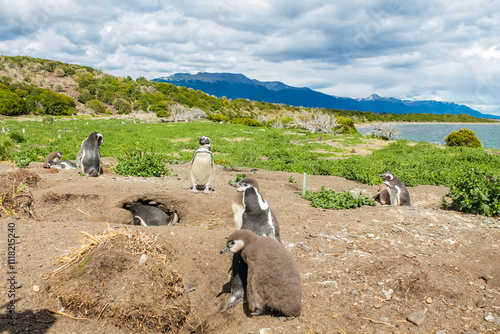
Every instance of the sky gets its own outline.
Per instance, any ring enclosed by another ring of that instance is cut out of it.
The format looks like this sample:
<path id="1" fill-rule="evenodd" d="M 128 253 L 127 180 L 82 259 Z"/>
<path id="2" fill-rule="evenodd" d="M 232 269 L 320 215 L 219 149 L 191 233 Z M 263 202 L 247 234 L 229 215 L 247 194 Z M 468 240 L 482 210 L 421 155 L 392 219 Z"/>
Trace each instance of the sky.
<path id="1" fill-rule="evenodd" d="M 0 0 L 0 53 L 9 56 L 22 55 L 90 66 L 116 76 L 144 77 L 151 79 L 178 73 L 219 72 L 238 73 L 260 81 L 280 81 L 290 86 L 307 87 L 331 95 L 355 98 L 367 97 L 373 94 L 410 100 L 437 100 L 463 104 L 481 112 L 500 115 L 500 13 L 496 0 L 426 0 L 416 1 L 394 0 L 201 0 L 103 0 L 99 1 L 81 0 Z"/>

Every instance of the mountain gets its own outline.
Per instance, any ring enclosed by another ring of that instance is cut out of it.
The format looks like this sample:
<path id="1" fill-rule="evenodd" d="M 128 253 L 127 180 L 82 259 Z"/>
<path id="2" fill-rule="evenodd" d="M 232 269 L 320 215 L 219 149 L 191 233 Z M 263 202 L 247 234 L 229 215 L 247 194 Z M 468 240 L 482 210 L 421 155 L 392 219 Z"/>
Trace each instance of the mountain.
<path id="1" fill-rule="evenodd" d="M 157 82 L 165 82 L 198 90 L 219 97 L 225 96 L 230 99 L 242 98 L 256 101 L 260 101 L 312 108 L 321 108 L 366 111 L 371 111 L 377 113 L 392 113 L 399 114 L 418 113 L 441 114 L 467 114 L 481 118 L 493 118 L 500 119 L 500 116 L 483 114 L 464 105 L 459 105 L 451 102 L 435 101 L 412 101 L 381 97 L 375 94 L 365 98 L 357 99 L 334 96 L 315 91 L 309 88 L 303 87 L 302 88 L 289 86 L 281 82 L 263 82 L 249 78 L 241 74 L 223 73 L 212 73 L 200 72 L 196 74 L 179 73 L 166 77 L 158 78 L 151 80 Z"/>

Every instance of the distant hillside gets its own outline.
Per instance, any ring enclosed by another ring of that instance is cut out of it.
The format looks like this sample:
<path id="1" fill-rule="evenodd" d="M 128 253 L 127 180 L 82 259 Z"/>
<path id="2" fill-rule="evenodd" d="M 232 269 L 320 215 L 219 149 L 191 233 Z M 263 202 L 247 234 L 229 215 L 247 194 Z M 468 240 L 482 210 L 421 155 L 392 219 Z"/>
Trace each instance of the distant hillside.
<path id="1" fill-rule="evenodd" d="M 432 114 L 450 114 L 454 115 L 465 114 L 480 118 L 491 118 L 500 119 L 500 116 L 484 114 L 463 105 L 459 105 L 455 103 L 438 101 L 417 101 L 401 100 L 393 98 L 385 98 L 374 94 L 367 98 L 357 99 L 333 96 L 318 92 L 306 87 L 300 88 L 289 86 L 280 82 L 264 82 L 250 79 L 241 74 L 221 73 L 200 73 L 194 75 L 186 73 L 181 73 L 151 80 L 158 82 L 167 82 L 179 86 L 183 86 L 197 90 L 219 97 L 225 96 L 230 99 L 244 98 L 255 101 L 260 101 L 312 108 L 321 108 L 366 111 L 371 111 L 376 113 L 413 114 L 427 113 Z"/>

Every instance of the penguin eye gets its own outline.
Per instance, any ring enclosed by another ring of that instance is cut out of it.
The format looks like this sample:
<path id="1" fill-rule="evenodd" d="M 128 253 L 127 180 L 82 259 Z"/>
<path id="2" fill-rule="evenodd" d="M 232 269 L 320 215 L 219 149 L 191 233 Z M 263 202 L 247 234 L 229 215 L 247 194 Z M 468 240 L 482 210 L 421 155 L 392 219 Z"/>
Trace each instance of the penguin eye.
<path id="1" fill-rule="evenodd" d="M 228 242 L 227 245 L 229 248 L 233 247 L 235 243 L 232 239 L 231 241 Z"/>

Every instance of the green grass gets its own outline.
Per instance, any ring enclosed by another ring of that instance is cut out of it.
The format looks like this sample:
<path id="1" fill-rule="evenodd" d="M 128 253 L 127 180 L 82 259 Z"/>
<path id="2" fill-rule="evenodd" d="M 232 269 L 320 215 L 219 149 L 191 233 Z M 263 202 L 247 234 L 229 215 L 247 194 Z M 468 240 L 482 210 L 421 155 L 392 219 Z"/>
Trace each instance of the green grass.
<path id="1" fill-rule="evenodd" d="M 317 141 L 318 135 L 308 133 L 270 128 L 253 127 L 236 124 L 204 122 L 177 123 L 133 124 L 131 119 L 126 121 L 127 125 L 122 125 L 122 120 L 112 119 L 92 119 L 80 117 L 68 120 L 55 117 L 53 124 L 29 120 L 19 121 L 8 119 L 0 123 L 11 131 L 18 132 L 25 127 L 24 142 L 18 144 L 19 151 L 10 150 L 4 146 L 9 155 L 9 159 L 18 162 L 19 166 L 24 166 L 31 161 L 43 161 L 45 155 L 53 151 L 60 150 L 64 153 L 64 159 L 74 160 L 83 140 L 93 131 L 101 132 L 104 139 L 101 149 L 101 156 L 122 158 L 125 153 L 137 148 L 143 152 L 154 152 L 172 163 L 187 162 L 191 160 L 194 151 L 199 145 L 196 137 L 205 135 L 211 138 L 215 162 L 222 165 L 258 168 L 270 170 L 321 175 L 335 175 L 367 184 L 379 184 L 383 181 L 376 175 L 386 171 L 391 171 L 410 187 L 420 184 L 443 185 L 450 185 L 462 171 L 471 168 L 486 174 L 500 175 L 500 156 L 487 154 L 484 149 L 460 147 L 451 147 L 441 148 L 436 145 L 423 142 L 411 147 L 407 141 L 400 140 L 367 156 L 354 156 L 347 159 L 329 160 L 323 158 L 342 155 L 350 150 L 336 147 Z M 345 139 L 341 142 L 350 146 L 362 143 L 363 135 L 344 135 L 336 136 L 322 134 L 323 141 Z M 243 137 L 247 140 L 232 140 Z"/>

